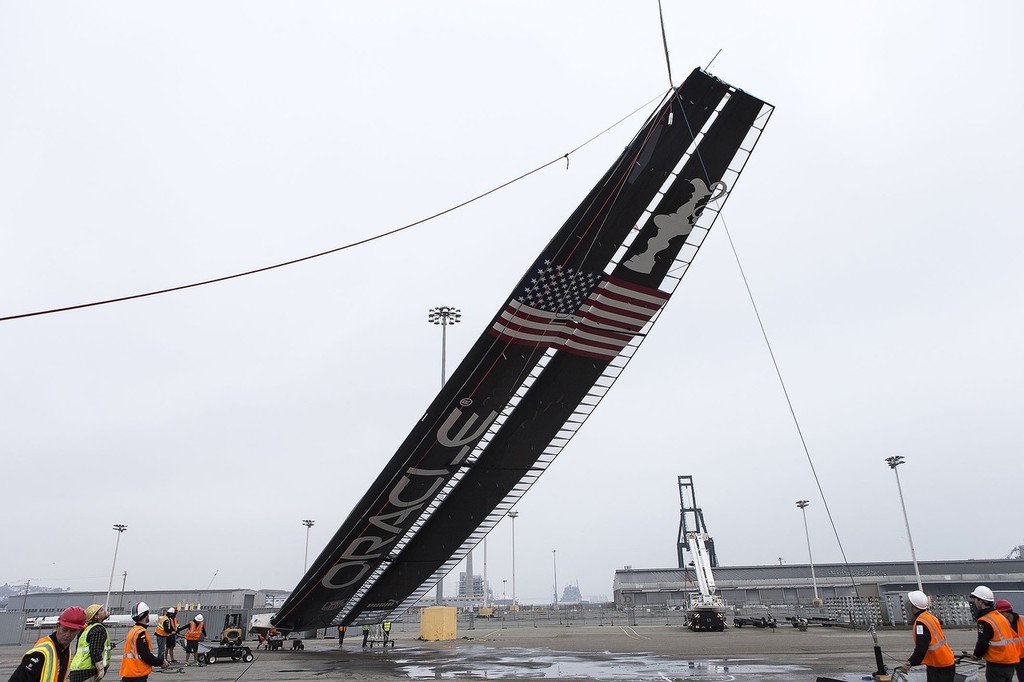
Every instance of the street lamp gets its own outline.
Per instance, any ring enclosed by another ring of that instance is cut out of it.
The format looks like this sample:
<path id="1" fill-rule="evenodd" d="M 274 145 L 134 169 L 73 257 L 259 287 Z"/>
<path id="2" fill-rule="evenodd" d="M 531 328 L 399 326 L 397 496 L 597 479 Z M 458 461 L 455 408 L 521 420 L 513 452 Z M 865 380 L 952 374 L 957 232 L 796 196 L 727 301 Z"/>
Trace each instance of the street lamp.
<path id="1" fill-rule="evenodd" d="M 512 603 L 513 607 L 516 605 L 516 573 L 515 550 L 515 521 L 519 514 L 517 511 L 511 511 L 506 514 L 511 520 L 512 559 Z M 513 613 L 514 615 L 518 608 L 513 608 Z"/>
<path id="2" fill-rule="evenodd" d="M 918 590 L 923 591 L 923 587 L 922 580 L 917 561 L 906 509 L 897 467 L 905 462 L 904 456 L 892 456 L 885 459 L 890 468 L 893 470 L 896 476 L 898 490 L 908 538 L 915 573 L 917 580 Z"/>
<path id="3" fill-rule="evenodd" d="M 806 516 L 806 508 L 809 504 L 809 500 L 800 500 L 795 503 L 802 511 L 805 530 L 812 581 L 814 596 L 814 603 L 820 603 L 817 586 L 814 568 Z"/>
<path id="4" fill-rule="evenodd" d="M 301 523 L 307 528 L 306 535 L 305 549 L 304 562 L 304 575 L 308 568 L 308 555 L 309 535 L 311 527 L 315 524 L 315 520 L 305 519 Z"/>
<path id="5" fill-rule="evenodd" d="M 115 544 L 115 551 L 108 586 L 108 590 L 104 604 L 105 609 L 109 610 L 109 605 L 110 595 L 112 588 L 113 579 L 120 538 L 121 534 L 127 529 L 127 525 L 123 524 L 114 524 L 113 528 L 117 533 L 117 540 Z"/>
<path id="6" fill-rule="evenodd" d="M 441 387 L 443 388 L 446 382 L 446 332 L 447 326 L 456 324 L 461 321 L 461 310 L 450 306 L 438 306 L 428 310 L 428 322 L 442 327 L 441 366 Z M 444 575 L 437 583 L 436 601 L 437 605 L 443 605 L 443 585 Z M 471 573 L 472 563 L 472 552 L 470 552 L 467 564 L 467 573 Z M 472 585 L 472 575 L 470 581 Z"/>

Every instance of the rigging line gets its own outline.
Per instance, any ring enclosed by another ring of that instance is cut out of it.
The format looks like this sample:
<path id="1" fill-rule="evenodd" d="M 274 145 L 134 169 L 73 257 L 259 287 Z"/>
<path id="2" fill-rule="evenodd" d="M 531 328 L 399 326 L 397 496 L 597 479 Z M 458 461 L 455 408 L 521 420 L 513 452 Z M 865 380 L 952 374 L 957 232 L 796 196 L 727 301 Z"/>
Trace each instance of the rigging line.
<path id="1" fill-rule="evenodd" d="M 659 17 L 667 68 L 670 88 L 674 88 L 674 82 L 672 77 L 668 46 L 664 20 L 661 0 L 658 0 Z"/>
<path id="2" fill-rule="evenodd" d="M 711 65 L 719 55 L 722 51 L 721 48 L 720 48 L 708 63 L 704 69 L 705 71 L 709 70 Z"/>
<path id="3" fill-rule="evenodd" d="M 843 563 L 848 573 L 852 586 L 856 587 L 855 580 L 835 523 L 803 433 L 774 351 L 742 265 L 735 244 L 727 227 L 724 217 L 719 212 L 718 219 L 722 221 L 722 226 L 728 240 L 742 280 L 774 367 L 802 447 L 843 559 Z"/>
<path id="4" fill-rule="evenodd" d="M 65 312 L 154 296 L 217 283 L 252 275 L 300 263 L 363 245 L 407 230 L 462 208 L 491 194 L 503 189 L 564 159 L 568 162 L 568 157 L 616 127 L 664 95 L 659 94 L 633 110 L 606 128 L 564 154 L 495 187 L 448 208 L 421 219 L 376 235 L 335 248 L 283 262 L 242 272 L 201 281 L 152 291 L 74 305 L 0 317 L 1 322 Z"/>

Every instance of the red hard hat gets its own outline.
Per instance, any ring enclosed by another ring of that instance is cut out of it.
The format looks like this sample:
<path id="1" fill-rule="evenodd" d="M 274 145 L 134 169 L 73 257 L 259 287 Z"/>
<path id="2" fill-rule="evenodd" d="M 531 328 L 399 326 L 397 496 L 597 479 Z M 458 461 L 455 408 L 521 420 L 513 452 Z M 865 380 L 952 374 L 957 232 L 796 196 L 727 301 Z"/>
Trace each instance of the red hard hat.
<path id="1" fill-rule="evenodd" d="M 76 606 L 65 609 L 60 616 L 57 623 L 72 629 L 81 630 L 85 628 L 87 620 L 86 613 L 82 608 Z"/>
<path id="2" fill-rule="evenodd" d="M 993 607 L 998 611 L 1003 612 L 1012 611 L 1013 606 L 1008 600 L 1004 599 L 997 599 Z"/>

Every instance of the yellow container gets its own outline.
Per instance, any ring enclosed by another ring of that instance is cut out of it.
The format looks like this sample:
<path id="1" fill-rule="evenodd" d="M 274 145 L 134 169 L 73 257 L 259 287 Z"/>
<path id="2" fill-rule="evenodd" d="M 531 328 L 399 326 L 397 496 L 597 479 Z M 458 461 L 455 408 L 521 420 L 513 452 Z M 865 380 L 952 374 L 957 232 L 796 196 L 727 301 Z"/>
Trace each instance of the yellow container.
<path id="1" fill-rule="evenodd" d="M 420 609 L 420 630 L 419 639 L 425 641 L 451 641 L 457 638 L 457 610 L 453 607 L 433 606 Z"/>

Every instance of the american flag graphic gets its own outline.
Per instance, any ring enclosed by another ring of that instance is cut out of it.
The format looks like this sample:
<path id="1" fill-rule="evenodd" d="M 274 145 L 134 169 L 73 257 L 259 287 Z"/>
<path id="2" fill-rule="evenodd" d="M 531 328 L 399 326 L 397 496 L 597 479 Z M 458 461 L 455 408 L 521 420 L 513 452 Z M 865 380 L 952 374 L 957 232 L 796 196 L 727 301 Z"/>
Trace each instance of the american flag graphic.
<path id="1" fill-rule="evenodd" d="M 507 303 L 500 317 L 490 329 L 490 334 L 514 343 L 538 346 L 551 346 L 573 354 L 602 359 L 613 359 L 669 299 L 669 294 L 618 279 L 563 267 L 545 260 L 534 277 Z"/>

